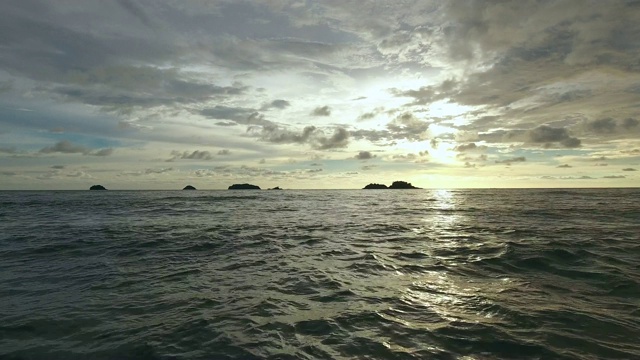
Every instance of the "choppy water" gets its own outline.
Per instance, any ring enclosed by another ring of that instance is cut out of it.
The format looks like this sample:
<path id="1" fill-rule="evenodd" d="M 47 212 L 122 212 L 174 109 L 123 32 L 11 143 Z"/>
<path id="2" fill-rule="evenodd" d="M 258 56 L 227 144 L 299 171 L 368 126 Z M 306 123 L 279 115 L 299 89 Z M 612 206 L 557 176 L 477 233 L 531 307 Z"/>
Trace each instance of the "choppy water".
<path id="1" fill-rule="evenodd" d="M 640 189 L 612 189 L 608 190 L 548 190 L 214 191 L 0 192 L 0 359 L 377 359 L 640 359 Z"/>

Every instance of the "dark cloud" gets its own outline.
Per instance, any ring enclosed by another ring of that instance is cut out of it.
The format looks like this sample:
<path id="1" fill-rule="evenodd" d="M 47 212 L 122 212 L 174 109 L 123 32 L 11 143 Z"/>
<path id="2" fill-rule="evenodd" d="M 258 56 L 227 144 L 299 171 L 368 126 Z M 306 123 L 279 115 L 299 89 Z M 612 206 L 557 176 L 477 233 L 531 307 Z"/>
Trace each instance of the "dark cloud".
<path id="1" fill-rule="evenodd" d="M 479 146 L 472 142 L 473 143 L 462 144 L 455 147 L 454 150 L 460 152 L 468 152 L 479 151 L 483 151 L 487 149 L 487 148 L 488 147 L 483 145 Z"/>
<path id="2" fill-rule="evenodd" d="M 423 140 L 426 132 L 429 127 L 429 123 L 418 119 L 415 115 L 409 112 L 407 112 L 398 116 L 393 120 L 387 124 L 387 128 L 392 139 L 405 139 L 414 141 Z"/>
<path id="3" fill-rule="evenodd" d="M 215 107 L 203 109 L 199 111 L 201 115 L 212 119 L 231 120 L 238 124 L 251 125 L 258 125 L 271 126 L 274 124 L 270 121 L 265 119 L 264 115 L 250 108 L 236 107 L 232 107 L 217 105 Z M 231 126 L 231 123 L 221 122 L 217 122 L 216 125 Z"/>
<path id="4" fill-rule="evenodd" d="M 640 149 L 631 149 L 629 150 L 622 150 L 620 151 L 621 153 L 633 155 L 640 154 Z"/>
<path id="5" fill-rule="evenodd" d="M 608 176 L 603 176 L 603 178 L 612 179 L 619 179 L 626 178 L 626 176 L 622 175 L 612 175 Z"/>
<path id="6" fill-rule="evenodd" d="M 208 151 L 204 150 L 196 150 L 191 152 L 187 151 L 180 152 L 175 150 L 171 152 L 171 157 L 168 161 L 173 161 L 177 159 L 200 160 L 209 160 L 213 159 L 213 155 Z"/>
<path id="7" fill-rule="evenodd" d="M 99 149 L 95 150 L 81 145 L 76 145 L 66 140 L 63 140 L 53 145 L 48 147 L 43 148 L 38 152 L 47 154 L 52 153 L 65 153 L 69 154 L 74 153 L 79 153 L 84 155 L 99 156 L 108 156 L 112 154 L 114 150 L 111 148 Z"/>
<path id="8" fill-rule="evenodd" d="M 550 147 L 555 143 L 562 145 L 563 147 L 572 148 L 578 147 L 582 144 L 580 140 L 571 136 L 566 128 L 557 128 L 543 125 L 524 132 L 520 131 L 510 131 L 504 134 L 505 139 L 518 141 L 519 140 L 539 144 L 543 144 L 547 147 Z"/>
<path id="9" fill-rule="evenodd" d="M 282 144 L 293 143 L 300 143 L 300 144 L 308 142 L 318 130 L 315 126 L 307 126 L 300 133 L 285 129 L 275 125 L 268 125 L 270 126 L 265 126 L 260 129 L 259 136 L 264 140 L 269 142 Z M 255 129 L 250 127 L 249 131 L 253 131 Z"/>
<path id="10" fill-rule="evenodd" d="M 54 165 L 50 167 L 53 169 L 63 169 L 66 167 L 63 165 Z"/>
<path id="11" fill-rule="evenodd" d="M 218 155 L 226 156 L 231 154 L 230 150 L 226 149 L 222 149 L 217 152 Z"/>
<path id="12" fill-rule="evenodd" d="M 600 133 L 611 133 L 615 131 L 617 125 L 615 120 L 611 118 L 605 118 L 596 120 L 587 124 L 588 129 L 592 130 L 593 132 Z"/>
<path id="13" fill-rule="evenodd" d="M 356 159 L 361 160 L 367 160 L 375 157 L 377 156 L 368 151 L 360 151 L 355 157 Z"/>
<path id="14" fill-rule="evenodd" d="M 220 126 L 228 127 L 233 126 L 235 126 L 239 124 L 235 122 L 216 122 L 215 125 Z"/>
<path id="15" fill-rule="evenodd" d="M 602 136 L 606 136 L 606 135 L 618 137 L 632 137 L 636 135 L 640 129 L 640 121 L 634 118 L 626 118 L 621 120 L 608 117 L 589 122 L 585 122 L 583 127 L 586 132 Z"/>
<path id="16" fill-rule="evenodd" d="M 89 153 L 92 149 L 79 145 L 75 145 L 68 141 L 64 140 L 51 146 L 43 148 L 39 151 L 42 153 L 80 153 L 84 154 Z"/>
<path id="17" fill-rule="evenodd" d="M 561 164 L 563 165 L 558 165 L 557 168 L 570 168 L 573 167 L 568 164 Z"/>
<path id="18" fill-rule="evenodd" d="M 351 136 L 356 140 L 366 139 L 367 140 L 374 143 L 390 139 L 392 134 L 386 130 L 372 130 L 360 129 L 358 130 L 354 130 L 350 132 Z"/>
<path id="19" fill-rule="evenodd" d="M 274 125 L 268 125 L 268 126 L 248 128 L 248 132 L 253 135 L 260 137 L 262 140 L 274 143 L 285 144 L 289 143 L 308 144 L 314 148 L 320 150 L 325 150 L 337 148 L 342 148 L 348 145 L 350 135 L 348 131 L 341 127 L 335 128 L 334 132 L 331 136 L 327 136 L 322 130 L 312 126 L 307 126 L 300 132 L 290 130 Z"/>
<path id="20" fill-rule="evenodd" d="M 160 70 L 148 67 L 117 67 L 105 69 L 97 69 L 90 73 L 86 73 L 73 79 L 67 84 L 48 89 L 41 89 L 62 96 L 66 100 L 104 107 L 108 110 L 131 106 L 146 108 L 152 107 L 201 102 L 215 97 L 237 95 L 242 94 L 246 88 L 239 84 L 231 86 L 219 86 L 187 79 L 181 79 L 179 72 L 168 70 Z"/>
<path id="21" fill-rule="evenodd" d="M 357 121 L 364 121 L 369 120 L 374 118 L 381 113 L 384 112 L 384 107 L 376 107 L 376 108 L 369 112 L 364 113 L 358 116 Z"/>
<path id="22" fill-rule="evenodd" d="M 0 147 L 0 153 L 12 154 L 16 154 L 17 152 L 17 150 L 13 147 Z"/>
<path id="23" fill-rule="evenodd" d="M 622 171 L 637 171 L 637 169 L 633 168 L 626 168 L 622 169 Z"/>
<path id="24" fill-rule="evenodd" d="M 368 113 L 361 114 L 357 119 L 359 121 L 363 121 L 368 120 L 373 118 L 378 114 L 376 114 L 372 112 L 368 112 Z"/>
<path id="25" fill-rule="evenodd" d="M 331 110 L 329 106 L 321 106 L 323 107 L 318 107 L 314 109 L 311 113 L 311 115 L 316 116 L 330 116 L 331 114 Z"/>
<path id="26" fill-rule="evenodd" d="M 345 129 L 340 127 L 336 127 L 332 136 L 328 137 L 321 136 L 316 139 L 317 143 L 315 147 L 320 150 L 324 150 L 338 148 L 343 148 L 347 146 L 349 142 L 349 132 Z"/>
<path id="27" fill-rule="evenodd" d="M 496 160 L 495 163 L 501 164 L 505 164 L 510 165 L 511 163 L 518 162 L 525 162 L 526 160 L 526 158 L 522 156 L 521 157 L 507 158 L 509 159 L 500 160 Z"/>
<path id="28" fill-rule="evenodd" d="M 640 123 L 640 121 L 634 118 L 627 118 L 623 120 L 621 125 L 624 129 L 628 129 L 637 128 Z"/>
<path id="29" fill-rule="evenodd" d="M 291 106 L 290 102 L 285 100 L 279 99 L 275 100 L 272 101 L 272 102 L 265 104 L 261 107 L 261 110 L 267 110 L 273 108 L 280 109 L 284 109 L 290 106 Z"/>

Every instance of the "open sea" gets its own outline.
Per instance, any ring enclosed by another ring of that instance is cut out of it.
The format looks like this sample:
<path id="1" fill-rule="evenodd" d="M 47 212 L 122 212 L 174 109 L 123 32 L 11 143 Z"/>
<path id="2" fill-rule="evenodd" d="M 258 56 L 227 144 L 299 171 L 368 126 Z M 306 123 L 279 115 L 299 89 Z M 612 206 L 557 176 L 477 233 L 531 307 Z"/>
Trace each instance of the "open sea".
<path id="1" fill-rule="evenodd" d="M 572 189 L 488 190 L 98 191 L 0 191 L 0 359 L 438 359 L 640 359 L 640 189 Z"/>

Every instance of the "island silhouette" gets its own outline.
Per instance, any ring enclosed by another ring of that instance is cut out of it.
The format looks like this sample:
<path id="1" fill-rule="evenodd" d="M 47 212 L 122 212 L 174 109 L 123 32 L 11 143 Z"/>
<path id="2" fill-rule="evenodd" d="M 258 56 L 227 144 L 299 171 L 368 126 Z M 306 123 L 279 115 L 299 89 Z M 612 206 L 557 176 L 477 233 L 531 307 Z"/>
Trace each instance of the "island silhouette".
<path id="1" fill-rule="evenodd" d="M 107 190 L 104 186 L 100 185 L 92 185 L 89 190 Z"/>
<path id="2" fill-rule="evenodd" d="M 394 181 L 391 186 L 387 187 L 385 184 L 371 183 L 365 186 L 363 189 L 421 189 L 418 187 L 414 187 L 411 183 L 403 181 Z"/>
<path id="3" fill-rule="evenodd" d="M 188 185 L 184 187 L 183 190 L 196 190 L 196 188 L 191 185 Z"/>
<path id="4" fill-rule="evenodd" d="M 245 183 L 243 184 L 234 184 L 228 187 L 228 190 L 261 190 L 261 188 L 259 186 L 251 184 Z"/>

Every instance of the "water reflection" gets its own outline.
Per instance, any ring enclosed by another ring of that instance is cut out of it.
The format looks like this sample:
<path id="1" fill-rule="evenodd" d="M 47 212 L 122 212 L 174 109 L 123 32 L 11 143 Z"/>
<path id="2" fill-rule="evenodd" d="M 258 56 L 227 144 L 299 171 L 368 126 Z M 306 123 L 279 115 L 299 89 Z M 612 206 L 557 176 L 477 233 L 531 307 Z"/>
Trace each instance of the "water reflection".
<path id="1" fill-rule="evenodd" d="M 510 282 L 501 279 L 472 277 L 465 276 L 476 261 L 500 256 L 504 253 L 506 245 L 494 237 L 481 235 L 482 232 L 465 210 L 466 194 L 462 192 L 446 190 L 435 190 L 429 194 L 429 200 L 425 204 L 428 210 L 420 219 L 423 225 L 413 231 L 422 239 L 416 252 L 427 255 L 423 258 L 407 259 L 404 265 L 407 268 L 426 270 L 406 275 L 408 279 L 401 288 L 397 288 L 403 305 L 389 308 L 390 314 L 413 327 L 430 331 L 450 327 L 453 323 L 457 326 L 467 326 L 493 323 L 501 321 L 495 300 Z M 415 309 L 421 309 L 418 313 Z"/>

